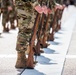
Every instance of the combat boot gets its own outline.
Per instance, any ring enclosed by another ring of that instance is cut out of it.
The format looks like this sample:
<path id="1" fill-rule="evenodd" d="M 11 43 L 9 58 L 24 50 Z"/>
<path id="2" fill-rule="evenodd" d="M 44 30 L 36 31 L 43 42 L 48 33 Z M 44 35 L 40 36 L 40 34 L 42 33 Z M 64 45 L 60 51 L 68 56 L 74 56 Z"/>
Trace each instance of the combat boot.
<path id="1" fill-rule="evenodd" d="M 9 32 L 9 28 L 8 27 L 6 28 L 4 24 L 4 27 L 3 32 Z"/>
<path id="2" fill-rule="evenodd" d="M 18 68 L 26 68 L 26 59 L 25 52 L 17 52 L 17 61 L 15 67 Z"/>
<path id="3" fill-rule="evenodd" d="M 53 33 L 49 33 L 48 38 L 47 42 L 48 41 L 54 41 L 54 34 Z"/>
<path id="4" fill-rule="evenodd" d="M 42 50 L 40 50 L 40 53 L 44 53 L 44 51 Z"/>
<path id="5" fill-rule="evenodd" d="M 16 29 L 15 25 L 14 24 L 13 22 L 11 25 L 11 29 Z"/>

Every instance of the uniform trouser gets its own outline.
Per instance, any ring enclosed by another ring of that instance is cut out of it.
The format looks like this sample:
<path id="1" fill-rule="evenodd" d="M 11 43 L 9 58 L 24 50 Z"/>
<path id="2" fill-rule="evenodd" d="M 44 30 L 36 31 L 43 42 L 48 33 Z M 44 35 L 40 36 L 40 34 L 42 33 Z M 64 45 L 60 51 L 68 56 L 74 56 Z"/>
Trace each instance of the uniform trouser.
<path id="1" fill-rule="evenodd" d="M 2 24 L 4 27 L 5 25 L 8 21 L 9 19 L 8 10 L 5 10 L 1 13 L 3 13 Z"/>
<path id="2" fill-rule="evenodd" d="M 31 29 L 29 33 L 27 28 L 27 31 L 26 28 L 24 32 L 23 30 L 21 31 L 19 30 L 17 38 L 16 50 L 20 52 L 26 51 L 27 49 L 27 47 L 29 44 L 31 36 Z"/>
<path id="3" fill-rule="evenodd" d="M 12 25 L 12 23 L 14 23 L 15 18 L 17 21 L 17 11 L 15 10 L 13 10 L 9 12 L 9 19 Z"/>
<path id="4" fill-rule="evenodd" d="M 9 21 L 12 23 L 14 23 L 14 20 L 17 19 L 17 11 L 15 10 L 9 11 L 5 9 L 4 10 L 3 12 L 2 10 L 3 16 L 2 22 L 3 26 Z"/>

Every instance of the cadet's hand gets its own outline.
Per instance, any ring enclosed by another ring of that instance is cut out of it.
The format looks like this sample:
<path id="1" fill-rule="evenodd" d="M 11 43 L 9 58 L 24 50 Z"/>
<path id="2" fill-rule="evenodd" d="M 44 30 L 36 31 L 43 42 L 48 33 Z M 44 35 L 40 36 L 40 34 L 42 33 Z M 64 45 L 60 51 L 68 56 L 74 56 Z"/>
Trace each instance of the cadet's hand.
<path id="1" fill-rule="evenodd" d="M 11 11 L 12 9 L 12 7 L 10 6 L 8 6 L 8 11 Z"/>

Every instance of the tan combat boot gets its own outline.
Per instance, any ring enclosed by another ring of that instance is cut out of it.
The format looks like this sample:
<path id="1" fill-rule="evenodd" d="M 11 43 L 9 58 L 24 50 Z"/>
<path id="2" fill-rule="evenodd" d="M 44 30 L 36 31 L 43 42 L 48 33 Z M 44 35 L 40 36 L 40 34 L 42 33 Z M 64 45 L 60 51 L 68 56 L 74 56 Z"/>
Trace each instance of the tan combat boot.
<path id="1" fill-rule="evenodd" d="M 11 23 L 11 29 L 16 29 L 15 25 L 13 24 L 15 23 Z"/>
<path id="2" fill-rule="evenodd" d="M 8 27 L 6 28 L 4 24 L 3 32 L 9 32 L 9 28 Z"/>
<path id="3" fill-rule="evenodd" d="M 17 56 L 18 54 L 16 63 L 15 67 L 18 68 L 26 68 L 26 59 L 25 52 L 17 52 Z"/>

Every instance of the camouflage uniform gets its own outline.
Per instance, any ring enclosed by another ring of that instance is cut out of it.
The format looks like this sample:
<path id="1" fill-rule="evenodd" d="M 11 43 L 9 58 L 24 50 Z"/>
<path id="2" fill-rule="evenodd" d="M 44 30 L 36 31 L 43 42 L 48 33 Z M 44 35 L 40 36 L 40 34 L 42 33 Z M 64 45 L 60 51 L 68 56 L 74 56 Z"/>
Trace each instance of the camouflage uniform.
<path id="1" fill-rule="evenodd" d="M 52 13 L 50 15 L 50 24 L 48 28 L 49 28 L 48 31 L 50 34 L 50 29 L 52 26 L 52 24 L 55 12 L 54 7 L 55 9 L 55 4 L 53 0 L 52 0 L 50 1 L 49 2 L 49 7 L 52 11 Z"/>
<path id="2" fill-rule="evenodd" d="M 74 5 L 76 6 L 76 0 L 74 1 Z"/>
<path id="3" fill-rule="evenodd" d="M 16 8 L 13 2 L 12 2 L 13 4 L 12 4 L 12 8 L 13 8 L 12 11 L 9 11 L 9 19 L 11 23 L 11 27 L 12 29 L 15 29 L 14 20 L 17 20 L 17 11 L 16 11 Z M 13 1 L 13 0 L 12 0 Z"/>
<path id="4" fill-rule="evenodd" d="M 70 3 L 70 0 L 63 0 L 63 5 L 64 3 L 67 7 Z"/>
<path id="5" fill-rule="evenodd" d="M 53 0 L 49 1 L 49 7 L 52 11 L 52 13 L 50 15 L 50 27 L 48 28 L 53 27 L 51 25 L 53 20 L 54 12 L 55 4 Z M 50 29 L 49 30 L 50 32 Z"/>
<path id="6" fill-rule="evenodd" d="M 19 30 L 17 39 L 17 43 L 16 50 L 21 52 L 22 51 L 26 51 L 27 49 L 27 45 L 28 47 L 31 36 L 32 31 L 34 23 L 34 18 L 35 20 L 34 15 L 35 17 L 33 8 L 30 3 L 31 2 L 24 2 L 22 1 L 18 2 L 17 0 L 18 7 L 17 5 L 18 13 L 18 26 Z"/>
<path id="7" fill-rule="evenodd" d="M 19 28 L 17 39 L 16 49 L 17 53 L 17 61 L 15 67 L 18 68 L 26 68 L 27 67 L 26 64 L 27 60 L 26 59 L 25 51 L 26 51 L 30 41 L 33 27 L 34 25 L 35 17 L 34 10 L 32 4 L 33 3 L 29 1 L 25 1 L 25 2 L 21 0 L 17 0 L 19 1 L 15 0 L 18 2 L 16 2 L 17 6 L 17 10 L 18 14 L 17 13 L 18 19 L 18 30 Z"/>
<path id="8" fill-rule="evenodd" d="M 13 6 L 13 1 L 11 0 L 1 0 L 1 11 L 3 14 L 3 18 L 2 23 L 4 26 L 4 28 L 7 21 L 8 23 L 9 17 L 8 19 L 9 15 L 8 10 L 8 6 L 14 7 Z"/>

